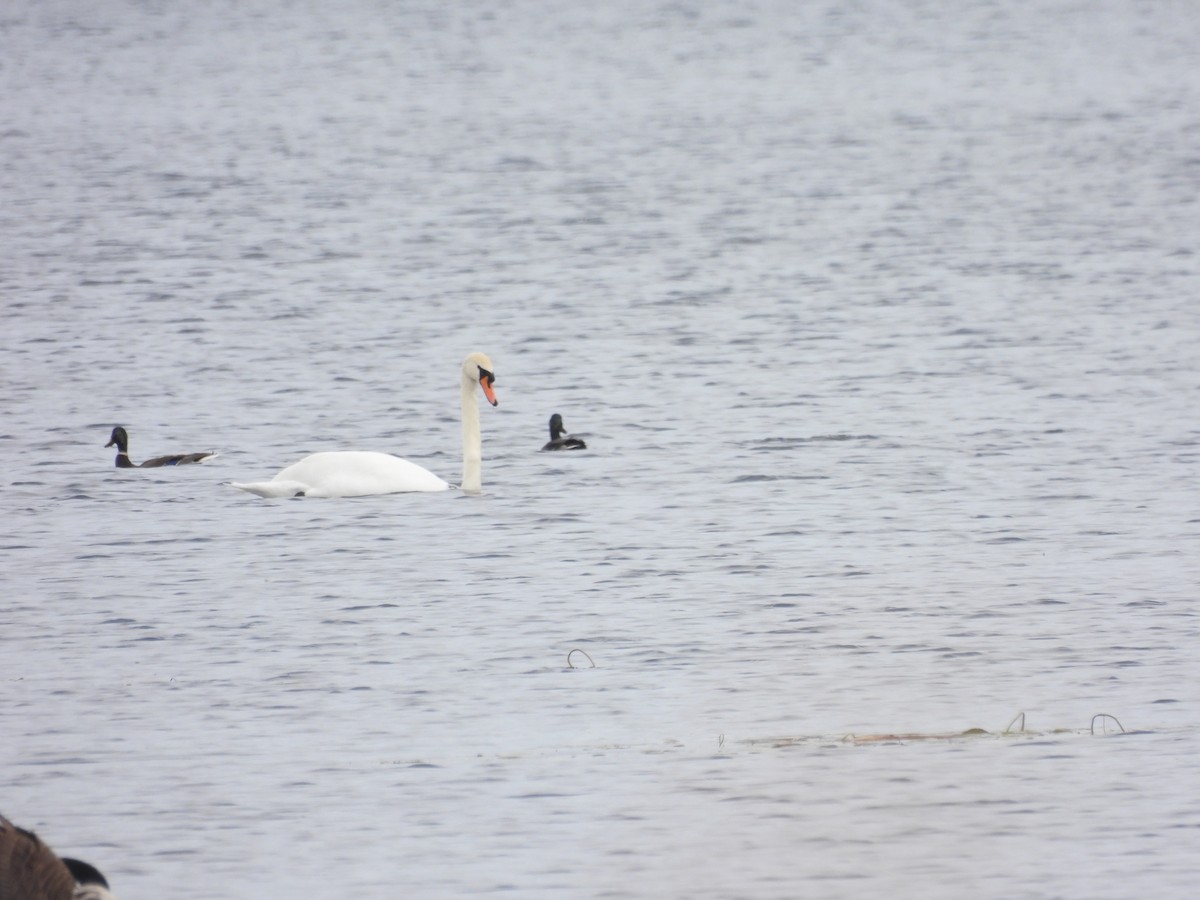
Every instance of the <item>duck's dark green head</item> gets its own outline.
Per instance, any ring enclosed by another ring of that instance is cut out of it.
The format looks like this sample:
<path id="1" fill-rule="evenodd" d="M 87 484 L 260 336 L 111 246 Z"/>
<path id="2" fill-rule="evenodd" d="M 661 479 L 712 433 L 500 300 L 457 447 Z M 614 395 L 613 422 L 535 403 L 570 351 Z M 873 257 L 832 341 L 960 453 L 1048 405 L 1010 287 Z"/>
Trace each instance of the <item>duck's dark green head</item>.
<path id="1" fill-rule="evenodd" d="M 120 426 L 113 427 L 109 441 L 104 447 L 117 446 L 119 452 L 127 452 L 128 446 L 128 437 L 124 428 Z"/>

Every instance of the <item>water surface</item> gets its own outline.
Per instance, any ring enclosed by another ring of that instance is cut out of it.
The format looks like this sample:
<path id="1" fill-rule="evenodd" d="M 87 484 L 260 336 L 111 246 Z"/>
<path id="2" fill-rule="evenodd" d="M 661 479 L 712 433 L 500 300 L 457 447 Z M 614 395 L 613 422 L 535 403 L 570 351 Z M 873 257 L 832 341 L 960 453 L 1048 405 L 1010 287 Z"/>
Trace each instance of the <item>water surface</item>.
<path id="1" fill-rule="evenodd" d="M 1189 895 L 1196 878 L 1198 501 L 1197 127 L 1200 17 L 1191 4 L 915 3 L 507 4 L 220 4 L 200 9 L 119 1 L 10 4 L 0 23 L 3 446 L 0 757 L 8 777 L 0 811 L 104 870 L 121 897 L 800 897 L 1116 897 Z M 501 407 L 483 410 L 485 492 L 269 502 L 234 490 L 319 449 L 386 449 L 458 478 L 457 366 L 475 348 L 493 356 Z M 216 448 L 216 461 L 180 470 L 116 471 L 104 443 L 116 423 L 129 428 L 133 458 Z M 539 454 L 554 411 L 589 441 L 586 453 Z M 976 727 L 987 735 L 858 743 L 847 736 L 960 733 Z"/>

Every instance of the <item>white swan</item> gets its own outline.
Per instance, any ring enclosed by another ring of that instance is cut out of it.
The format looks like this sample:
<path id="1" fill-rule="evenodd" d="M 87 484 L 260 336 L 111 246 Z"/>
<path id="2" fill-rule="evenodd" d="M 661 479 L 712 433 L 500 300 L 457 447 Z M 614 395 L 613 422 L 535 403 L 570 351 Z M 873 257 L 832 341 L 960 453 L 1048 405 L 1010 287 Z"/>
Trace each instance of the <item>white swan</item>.
<path id="1" fill-rule="evenodd" d="M 231 483 L 235 487 L 268 498 L 295 497 L 350 497 L 401 492 L 427 492 L 448 490 L 450 485 L 432 472 L 414 463 L 386 453 L 371 451 L 329 451 L 315 453 L 282 470 L 271 481 L 251 483 Z M 465 491 L 477 493 L 481 490 L 482 445 L 476 387 L 481 388 L 492 406 L 499 405 L 493 389 L 494 375 L 492 363 L 486 354 L 475 352 L 465 358 L 461 372 L 461 397 L 463 440 L 463 472 L 461 488 Z"/>

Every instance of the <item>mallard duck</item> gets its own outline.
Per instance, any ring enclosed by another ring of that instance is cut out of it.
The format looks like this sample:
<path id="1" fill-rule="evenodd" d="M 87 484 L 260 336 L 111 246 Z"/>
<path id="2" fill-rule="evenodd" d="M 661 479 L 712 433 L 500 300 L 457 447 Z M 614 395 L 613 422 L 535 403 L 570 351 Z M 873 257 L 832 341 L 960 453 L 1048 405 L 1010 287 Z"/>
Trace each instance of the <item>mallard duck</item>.
<path id="1" fill-rule="evenodd" d="M 567 434 L 560 414 L 554 412 L 549 421 L 549 429 L 551 440 L 542 447 L 543 451 L 586 449 L 586 443 L 581 439 Z"/>
<path id="2" fill-rule="evenodd" d="M 128 455 L 128 436 L 126 430 L 121 426 L 115 426 L 106 447 L 116 446 L 118 450 L 114 465 L 119 468 L 129 468 L 133 467 L 148 468 L 171 466 L 202 462 L 217 455 L 215 451 L 196 453 L 162 456 L 147 460 L 139 464 L 133 464 Z"/>

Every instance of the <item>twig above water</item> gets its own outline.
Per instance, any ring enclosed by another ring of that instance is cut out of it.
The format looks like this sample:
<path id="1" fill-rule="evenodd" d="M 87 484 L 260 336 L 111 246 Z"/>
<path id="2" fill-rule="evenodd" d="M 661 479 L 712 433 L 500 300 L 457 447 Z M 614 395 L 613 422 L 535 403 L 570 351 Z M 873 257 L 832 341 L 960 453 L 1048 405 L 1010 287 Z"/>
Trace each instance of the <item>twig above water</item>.
<path id="1" fill-rule="evenodd" d="M 1020 724 L 1017 730 L 1024 733 L 1025 725 L 1025 712 L 1020 712 L 1017 716 L 1016 715 L 1006 728 L 1004 733 L 1007 734 L 1012 732 L 1014 724 L 1020 721 Z"/>
<path id="2" fill-rule="evenodd" d="M 581 654 L 589 661 L 591 669 L 597 667 L 589 654 L 585 651 L 576 647 L 568 653 L 568 666 L 573 669 L 577 667 L 572 663 L 572 656 L 577 653 Z"/>

